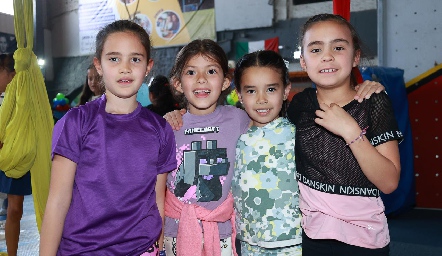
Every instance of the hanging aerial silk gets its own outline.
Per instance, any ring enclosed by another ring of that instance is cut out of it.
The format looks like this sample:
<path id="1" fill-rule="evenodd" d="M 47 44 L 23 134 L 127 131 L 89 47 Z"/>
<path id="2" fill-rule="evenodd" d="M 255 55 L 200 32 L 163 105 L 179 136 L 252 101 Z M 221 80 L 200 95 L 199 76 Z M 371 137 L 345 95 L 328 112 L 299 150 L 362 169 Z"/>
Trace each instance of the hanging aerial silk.
<path id="1" fill-rule="evenodd" d="M 37 63 L 37 58 L 33 51 L 33 0 L 14 0 L 14 26 L 18 49 L 14 52 L 15 68 L 16 74 L 5 92 L 5 98 L 0 109 L 0 141 L 4 144 L 0 151 L 0 169 L 5 172 L 6 176 L 13 178 L 20 178 L 30 170 L 32 190 L 38 230 L 40 229 L 48 195 L 51 163 L 51 139 L 53 127 L 53 119 L 44 80 L 40 69 Z"/>

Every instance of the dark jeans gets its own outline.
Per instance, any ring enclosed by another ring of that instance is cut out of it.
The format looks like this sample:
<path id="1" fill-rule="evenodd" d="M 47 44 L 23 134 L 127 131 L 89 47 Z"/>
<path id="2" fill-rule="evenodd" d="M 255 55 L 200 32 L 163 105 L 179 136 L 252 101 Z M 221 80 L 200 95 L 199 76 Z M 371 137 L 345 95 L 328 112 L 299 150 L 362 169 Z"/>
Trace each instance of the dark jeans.
<path id="1" fill-rule="evenodd" d="M 302 244 L 302 248 L 303 256 L 389 256 L 389 245 L 382 248 L 377 249 L 373 249 L 365 248 L 347 244 L 336 240 L 330 239 L 310 239 L 303 231 Z"/>

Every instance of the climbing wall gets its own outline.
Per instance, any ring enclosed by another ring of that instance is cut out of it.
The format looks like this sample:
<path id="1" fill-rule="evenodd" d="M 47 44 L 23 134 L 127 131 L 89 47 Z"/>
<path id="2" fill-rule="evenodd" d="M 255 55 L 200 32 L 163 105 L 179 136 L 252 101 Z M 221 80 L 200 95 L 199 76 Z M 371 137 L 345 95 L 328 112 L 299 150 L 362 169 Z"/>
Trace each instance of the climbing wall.
<path id="1" fill-rule="evenodd" d="M 414 167 L 416 187 L 416 207 L 437 208 L 442 209 L 442 65 L 439 65 L 407 83 L 407 87 L 409 104 L 409 112 L 413 138 L 414 160 Z"/>
<path id="2" fill-rule="evenodd" d="M 404 77 L 405 83 L 433 67 L 435 62 L 442 63 L 442 24 L 441 20 L 442 12 L 442 0 L 426 0 L 422 1 L 410 0 L 378 0 L 378 51 L 379 65 L 382 66 L 399 68 L 405 70 Z"/>

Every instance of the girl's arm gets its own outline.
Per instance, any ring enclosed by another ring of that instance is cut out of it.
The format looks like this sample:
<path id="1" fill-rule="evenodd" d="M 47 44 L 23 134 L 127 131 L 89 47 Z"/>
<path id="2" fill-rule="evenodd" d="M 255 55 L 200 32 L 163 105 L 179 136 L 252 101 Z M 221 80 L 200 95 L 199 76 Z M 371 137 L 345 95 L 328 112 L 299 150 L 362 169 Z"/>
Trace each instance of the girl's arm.
<path id="1" fill-rule="evenodd" d="M 166 119 L 166 120 L 171 126 L 174 131 L 176 131 L 180 130 L 183 125 L 183 123 L 182 116 L 186 113 L 186 109 L 182 109 L 180 110 L 175 110 L 167 113 L 162 117 Z M 252 126 L 253 123 L 250 119 L 249 128 Z M 374 87 L 371 88 L 374 89 Z M 371 92 L 370 96 L 372 94 Z"/>
<path id="2" fill-rule="evenodd" d="M 354 98 L 354 99 L 359 101 L 360 102 L 361 102 L 365 99 L 369 99 L 372 94 L 375 93 L 380 93 L 380 92 L 385 90 L 384 86 L 378 82 L 376 82 L 367 80 L 360 84 L 355 87 L 355 88 L 357 92 Z"/>
<path id="3" fill-rule="evenodd" d="M 159 243 L 159 251 L 163 250 L 164 232 L 164 220 L 165 214 L 164 207 L 165 201 L 166 185 L 167 177 L 167 173 L 165 173 L 157 175 L 157 180 L 155 188 L 156 194 L 156 201 L 159 212 L 162 219 L 162 229 L 160 237 L 158 241 Z"/>
<path id="4" fill-rule="evenodd" d="M 368 179 L 380 189 L 383 193 L 388 194 L 394 192 L 398 185 L 400 177 L 400 156 L 398 146 L 398 142 L 395 140 L 384 143 L 375 147 L 372 146 L 366 137 L 362 142 L 353 143 L 350 147 L 361 168 Z M 373 152 L 364 152 L 367 148 L 373 148 L 377 151 Z"/>
<path id="5" fill-rule="evenodd" d="M 44 216 L 42 224 L 40 242 L 40 255 L 45 256 L 56 255 L 60 243 L 65 220 L 66 215 L 70 205 L 72 197 L 72 193 L 74 180 L 77 164 L 69 159 L 59 155 L 55 155 L 52 162 L 50 188 Z"/>
<path id="6" fill-rule="evenodd" d="M 332 103 L 329 107 L 325 104 L 320 104 L 321 110 L 315 111 L 318 118 L 314 119 L 316 123 L 344 139 L 352 151 L 366 177 L 380 190 L 386 194 L 392 193 L 397 188 L 400 175 L 400 159 L 398 145 L 398 141 L 390 141 L 382 144 L 376 147 L 372 146 L 369 141 L 362 132 L 363 127 L 359 127 L 356 121 L 344 110 L 339 106 Z"/>

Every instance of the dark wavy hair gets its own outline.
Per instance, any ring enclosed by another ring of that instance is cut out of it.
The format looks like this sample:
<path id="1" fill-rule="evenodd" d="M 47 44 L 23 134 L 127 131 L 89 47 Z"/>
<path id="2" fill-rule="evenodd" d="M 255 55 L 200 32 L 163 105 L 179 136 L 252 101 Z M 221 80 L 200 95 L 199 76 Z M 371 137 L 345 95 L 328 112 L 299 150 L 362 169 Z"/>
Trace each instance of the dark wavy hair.
<path id="1" fill-rule="evenodd" d="M 258 51 L 247 54 L 240 58 L 237 63 L 234 72 L 234 81 L 235 87 L 238 92 L 241 92 L 241 82 L 242 76 L 246 69 L 253 67 L 263 67 L 270 68 L 274 70 L 280 74 L 280 79 L 284 86 L 285 86 L 291 83 L 289 79 L 289 71 L 287 66 L 283 58 L 277 53 L 273 51 L 269 50 L 261 50 L 263 51 Z M 284 100 L 279 116 L 286 116 L 286 110 L 288 105 L 287 100 Z"/>
<path id="2" fill-rule="evenodd" d="M 80 94 L 79 104 L 77 105 L 83 105 L 87 103 L 92 96 L 94 96 L 94 92 L 92 92 L 89 86 L 88 80 L 88 76 L 86 75 L 85 83 L 84 83 L 81 95 Z M 101 79 L 97 82 L 100 86 L 100 91 L 102 95 L 105 91 L 105 89 L 103 85 L 100 80 L 102 79 L 100 78 Z M 87 69 L 88 70 L 92 69 L 96 70 L 94 64 L 90 64 Z"/>
<path id="3" fill-rule="evenodd" d="M 194 40 L 182 48 L 177 55 L 175 62 L 171 70 L 169 77 L 172 81 L 176 80 L 181 81 L 182 72 L 184 68 L 190 59 L 196 56 L 200 55 L 208 58 L 212 60 L 220 65 L 223 71 L 224 77 L 230 78 L 229 70 L 228 65 L 228 59 L 226 54 L 222 48 L 215 42 L 209 39 L 198 39 Z M 173 93 L 177 101 L 180 105 L 180 107 L 187 107 L 187 101 L 183 93 L 179 92 L 172 86 Z M 227 95 L 231 92 L 230 87 L 222 92 L 218 100 L 218 105 L 224 105 L 227 97 Z"/>
<path id="4" fill-rule="evenodd" d="M 153 96 L 154 100 L 151 105 L 148 105 L 147 108 L 160 115 L 163 116 L 167 113 L 174 110 L 178 108 L 178 105 L 175 100 L 172 93 L 170 86 L 169 80 L 166 76 L 160 75 L 156 75 L 152 81 L 149 87 L 149 93 Z"/>
<path id="5" fill-rule="evenodd" d="M 12 53 L 3 53 L 5 54 L 0 54 L 0 70 L 6 69 L 8 73 L 13 72 L 15 72 L 15 67 L 14 69 L 15 62 Z"/>

